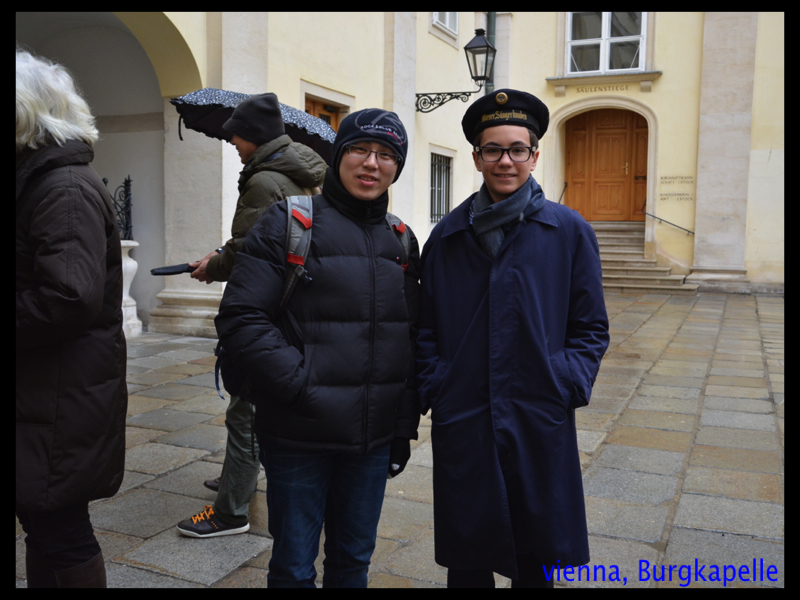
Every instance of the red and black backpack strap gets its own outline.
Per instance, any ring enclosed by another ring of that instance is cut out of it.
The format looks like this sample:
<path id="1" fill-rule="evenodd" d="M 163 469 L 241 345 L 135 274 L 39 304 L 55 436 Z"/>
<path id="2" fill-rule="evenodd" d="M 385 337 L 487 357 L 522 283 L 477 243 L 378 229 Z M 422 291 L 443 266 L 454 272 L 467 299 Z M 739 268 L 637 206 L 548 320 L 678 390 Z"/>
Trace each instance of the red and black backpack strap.
<path id="1" fill-rule="evenodd" d="M 281 314 L 285 309 L 298 281 L 302 278 L 307 277 L 304 266 L 310 246 L 313 220 L 313 205 L 311 196 L 291 196 L 286 198 L 287 206 L 287 227 L 285 244 L 287 268 L 287 275 L 280 307 Z"/>
<path id="2" fill-rule="evenodd" d="M 398 259 L 403 268 L 404 272 L 408 269 L 408 259 L 410 250 L 410 236 L 408 228 L 398 216 L 388 212 L 386 214 L 386 221 L 391 228 L 395 233 L 401 245 L 401 255 Z"/>

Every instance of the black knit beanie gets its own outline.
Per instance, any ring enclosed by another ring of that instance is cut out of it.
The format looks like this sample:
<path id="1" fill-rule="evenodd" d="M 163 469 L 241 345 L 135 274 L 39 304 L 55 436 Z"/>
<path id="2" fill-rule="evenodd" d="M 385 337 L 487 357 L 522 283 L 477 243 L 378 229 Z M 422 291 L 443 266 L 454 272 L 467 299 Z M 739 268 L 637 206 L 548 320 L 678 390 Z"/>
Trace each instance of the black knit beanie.
<path id="1" fill-rule="evenodd" d="M 260 146 L 273 140 L 285 133 L 285 128 L 277 96 L 273 92 L 252 96 L 239 104 L 235 109 L 232 115 L 223 125 L 224 129 L 250 142 Z"/>
<path id="2" fill-rule="evenodd" d="M 407 133 L 397 114 L 381 109 L 374 108 L 358 111 L 350 114 L 342 120 L 332 149 L 333 159 L 332 164 L 337 175 L 341 158 L 346 146 L 360 142 L 377 142 L 391 148 L 401 159 L 397 165 L 397 171 L 393 181 L 397 180 L 405 163 L 408 147 Z"/>

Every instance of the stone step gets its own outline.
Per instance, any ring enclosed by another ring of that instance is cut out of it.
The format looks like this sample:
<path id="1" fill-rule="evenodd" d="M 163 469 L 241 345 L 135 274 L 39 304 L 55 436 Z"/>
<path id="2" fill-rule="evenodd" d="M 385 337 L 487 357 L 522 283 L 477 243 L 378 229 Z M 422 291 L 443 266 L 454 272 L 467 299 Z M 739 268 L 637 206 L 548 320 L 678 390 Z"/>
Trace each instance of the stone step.
<path id="1" fill-rule="evenodd" d="M 608 274 L 604 270 L 602 279 L 604 284 L 645 285 L 670 286 L 673 287 L 683 285 L 685 279 L 683 275 L 672 275 L 668 274 L 660 276 L 655 274 L 641 275 L 616 275 Z"/>
<path id="2" fill-rule="evenodd" d="M 621 222 L 601 221 L 589 222 L 596 233 L 611 231 L 633 231 L 644 232 L 645 228 L 645 222 Z"/>
<path id="3" fill-rule="evenodd" d="M 671 271 L 670 267 L 642 266 L 632 266 L 624 265 L 614 266 L 602 265 L 603 275 L 616 276 L 635 276 L 658 277 L 665 277 L 670 275 Z"/>
<path id="4" fill-rule="evenodd" d="M 603 235 L 597 235 L 597 241 L 601 248 L 609 244 L 614 245 L 618 244 L 627 245 L 635 244 L 636 245 L 643 246 L 645 236 L 637 234 L 626 234 L 610 233 Z"/>
<path id="5" fill-rule="evenodd" d="M 616 283 L 607 285 L 604 281 L 603 286 L 605 293 L 612 293 L 623 294 L 627 293 L 638 294 L 661 294 L 684 295 L 696 295 L 699 284 L 683 284 L 679 286 L 650 285 L 642 284 L 622 284 Z"/>
<path id="6" fill-rule="evenodd" d="M 601 261 L 612 260 L 636 260 L 638 261 L 645 260 L 643 250 L 636 249 L 629 247 L 628 248 L 614 249 L 601 248 L 600 255 Z"/>
<path id="7" fill-rule="evenodd" d="M 606 245 L 600 245 L 600 250 L 601 258 L 605 255 L 612 253 L 623 253 L 634 254 L 643 258 L 644 254 L 644 244 L 640 241 L 639 243 Z"/>

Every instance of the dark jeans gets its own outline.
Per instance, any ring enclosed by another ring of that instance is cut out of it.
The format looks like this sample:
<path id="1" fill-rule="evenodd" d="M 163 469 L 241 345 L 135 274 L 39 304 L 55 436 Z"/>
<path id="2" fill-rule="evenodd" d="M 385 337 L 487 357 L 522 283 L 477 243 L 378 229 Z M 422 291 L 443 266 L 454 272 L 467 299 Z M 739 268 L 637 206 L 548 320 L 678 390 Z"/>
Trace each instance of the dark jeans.
<path id="1" fill-rule="evenodd" d="M 44 512 L 28 512 L 17 507 L 16 514 L 26 534 L 25 542 L 28 547 L 47 558 L 52 569 L 58 571 L 83 564 L 96 556 L 100 551 L 100 547 L 94 535 L 88 511 L 88 503 L 62 507 L 56 510 Z"/>
<path id="2" fill-rule="evenodd" d="M 389 445 L 366 455 L 343 454 L 332 452 L 277 451 L 261 445 L 260 459 L 266 470 L 269 530 L 273 537 L 272 557 L 269 564 L 268 587 L 315 587 L 316 570 L 314 564 L 319 548 L 320 536 L 324 520 L 325 530 L 323 587 L 367 587 L 368 571 L 371 557 L 375 547 L 378 525 L 388 472 Z"/>
<path id="3" fill-rule="evenodd" d="M 534 555 L 517 556 L 518 580 L 512 580 L 511 588 L 554 588 L 554 573 L 549 582 L 546 577 L 541 561 L 537 561 Z M 466 570 L 448 569 L 447 588 L 494 588 L 495 584 L 492 571 L 486 570 Z M 550 568 L 547 573 L 550 574 Z"/>

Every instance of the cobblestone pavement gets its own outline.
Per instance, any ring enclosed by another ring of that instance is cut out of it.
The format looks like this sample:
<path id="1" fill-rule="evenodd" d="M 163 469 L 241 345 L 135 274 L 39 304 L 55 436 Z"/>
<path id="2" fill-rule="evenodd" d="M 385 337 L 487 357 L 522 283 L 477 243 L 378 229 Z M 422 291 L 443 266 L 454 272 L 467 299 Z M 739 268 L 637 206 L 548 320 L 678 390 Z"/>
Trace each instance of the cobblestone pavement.
<path id="1" fill-rule="evenodd" d="M 772 296 L 702 294 L 695 296 L 645 295 L 607 295 L 612 338 L 597 380 L 590 405 L 577 411 L 592 562 L 579 570 L 556 572 L 556 587 L 735 587 L 784 586 L 784 298 Z M 129 341 L 128 379 L 130 395 L 128 414 L 126 476 L 117 496 L 91 504 L 90 514 L 106 560 L 109 587 L 265 587 L 272 542 L 268 534 L 263 470 L 251 507 L 251 530 L 246 534 L 202 540 L 179 536 L 174 525 L 213 502 L 214 496 L 201 482 L 219 475 L 226 445 L 225 406 L 213 388 L 214 340 L 147 333 Z M 370 576 L 370 587 L 445 587 L 446 570 L 434 563 L 430 421 L 424 416 L 407 470 L 388 484 Z M 25 587 L 24 534 L 16 521 L 16 585 Z M 507 587 L 510 581 L 497 575 L 498 586 Z"/>

